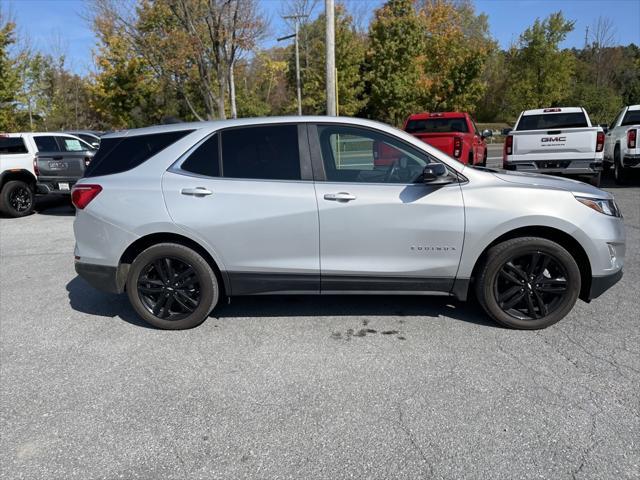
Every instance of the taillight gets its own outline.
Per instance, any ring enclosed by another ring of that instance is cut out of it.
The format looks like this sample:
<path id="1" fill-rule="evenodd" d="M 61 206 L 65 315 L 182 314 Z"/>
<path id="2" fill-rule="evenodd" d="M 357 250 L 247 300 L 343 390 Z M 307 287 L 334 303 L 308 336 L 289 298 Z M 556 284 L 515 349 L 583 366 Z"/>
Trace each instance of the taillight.
<path id="1" fill-rule="evenodd" d="M 635 129 L 631 129 L 627 131 L 627 147 L 630 149 L 635 149 L 637 144 L 637 130 Z"/>
<path id="2" fill-rule="evenodd" d="M 600 152 L 603 151 L 605 139 L 605 135 L 604 132 L 597 132 L 596 152 Z"/>
<path id="3" fill-rule="evenodd" d="M 462 151 L 462 139 L 459 137 L 454 137 L 454 147 L 453 154 L 455 158 L 460 158 Z"/>
<path id="4" fill-rule="evenodd" d="M 35 176 L 38 177 L 40 174 L 38 163 L 37 164 L 38 157 L 36 156 L 33 161 L 33 168 Z"/>
<path id="5" fill-rule="evenodd" d="M 81 184 L 73 187 L 71 195 L 74 206 L 79 209 L 83 209 L 102 191 L 102 187 L 100 185 L 90 184 Z"/>

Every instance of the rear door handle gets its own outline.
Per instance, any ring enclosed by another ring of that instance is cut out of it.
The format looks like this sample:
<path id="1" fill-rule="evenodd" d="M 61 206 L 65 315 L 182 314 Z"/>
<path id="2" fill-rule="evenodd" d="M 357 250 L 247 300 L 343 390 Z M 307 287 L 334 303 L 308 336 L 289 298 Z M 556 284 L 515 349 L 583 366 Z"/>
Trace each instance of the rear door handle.
<path id="1" fill-rule="evenodd" d="M 325 200 L 344 202 L 346 202 L 357 199 L 356 198 L 356 196 L 351 194 L 347 192 L 338 192 L 340 193 L 330 194 L 325 194 L 324 197 Z"/>
<path id="2" fill-rule="evenodd" d="M 211 195 L 213 192 L 203 187 L 197 187 L 193 188 L 184 188 L 181 190 L 181 194 L 185 195 L 198 196 L 204 196 Z"/>

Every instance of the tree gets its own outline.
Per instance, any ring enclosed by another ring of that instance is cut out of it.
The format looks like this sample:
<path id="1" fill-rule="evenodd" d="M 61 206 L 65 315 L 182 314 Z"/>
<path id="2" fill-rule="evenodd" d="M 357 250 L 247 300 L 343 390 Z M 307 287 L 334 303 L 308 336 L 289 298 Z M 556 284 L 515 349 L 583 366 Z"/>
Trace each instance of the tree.
<path id="1" fill-rule="evenodd" d="M 411 0 L 390 0 L 376 11 L 369 32 L 369 45 L 366 56 L 365 71 L 369 100 L 367 113 L 374 118 L 399 126 L 406 116 L 417 108 L 418 102 L 417 87 L 422 75 L 421 67 L 424 53 L 424 37 L 421 23 Z"/>
<path id="2" fill-rule="evenodd" d="M 4 17 L 0 9 L 0 131 L 5 131 L 14 129 L 17 127 L 15 119 L 16 109 L 16 102 L 18 94 L 19 84 L 19 78 L 15 60 L 11 55 L 9 49 L 15 42 L 15 24 Z"/>
<path id="3" fill-rule="evenodd" d="M 566 20 L 561 12 L 550 14 L 545 20 L 536 19 L 533 25 L 525 30 L 521 35 L 517 44 L 509 49 L 507 60 L 510 83 L 507 95 L 510 113 L 514 118 L 521 110 L 551 106 L 558 106 L 566 100 L 570 92 L 571 80 L 575 67 L 575 61 L 571 52 L 567 50 L 561 51 L 558 46 L 574 28 L 574 22 Z"/>
<path id="4" fill-rule="evenodd" d="M 335 55 L 337 75 L 337 90 L 339 110 L 342 115 L 354 115 L 360 111 L 364 105 L 362 95 L 364 87 L 360 70 L 364 59 L 365 49 L 365 41 L 355 30 L 351 18 L 346 12 L 343 5 L 337 4 L 335 15 Z M 301 27 L 300 32 L 302 54 L 301 63 L 302 105 L 304 114 L 324 114 L 326 110 L 325 41 L 325 15 L 320 15 L 316 20 Z M 292 92 L 295 88 L 295 56 L 292 48 L 290 49 L 289 62 L 289 85 Z"/>
<path id="5" fill-rule="evenodd" d="M 487 17 L 483 14 L 476 16 L 473 6 L 469 2 L 455 3 L 450 0 L 425 0 L 419 12 L 423 27 L 425 38 L 424 43 L 425 47 L 422 59 L 422 70 L 419 83 L 421 107 L 430 111 L 449 110 L 475 111 L 477 104 L 485 90 L 486 84 L 482 76 L 487 58 L 496 46 L 489 34 Z"/>

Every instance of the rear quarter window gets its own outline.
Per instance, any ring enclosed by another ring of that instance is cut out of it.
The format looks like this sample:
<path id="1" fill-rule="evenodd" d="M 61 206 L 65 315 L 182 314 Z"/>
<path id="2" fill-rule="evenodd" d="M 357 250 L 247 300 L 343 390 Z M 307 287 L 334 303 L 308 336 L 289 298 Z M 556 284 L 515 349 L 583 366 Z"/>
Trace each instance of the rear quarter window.
<path id="1" fill-rule="evenodd" d="M 21 154 L 28 153 L 28 151 L 23 139 L 24 138 L 18 137 L 0 137 L 0 154 Z"/>
<path id="2" fill-rule="evenodd" d="M 102 139 L 100 148 L 85 172 L 85 177 L 92 177 L 120 173 L 135 168 L 166 148 L 193 131 L 194 130 L 182 130 L 163 133 L 108 138 Z"/>
<path id="3" fill-rule="evenodd" d="M 569 113 L 552 113 L 532 115 L 526 115 L 522 116 L 515 130 L 517 131 L 530 130 L 543 130 L 569 128 L 579 128 L 588 127 L 587 118 L 583 112 L 573 112 Z"/>

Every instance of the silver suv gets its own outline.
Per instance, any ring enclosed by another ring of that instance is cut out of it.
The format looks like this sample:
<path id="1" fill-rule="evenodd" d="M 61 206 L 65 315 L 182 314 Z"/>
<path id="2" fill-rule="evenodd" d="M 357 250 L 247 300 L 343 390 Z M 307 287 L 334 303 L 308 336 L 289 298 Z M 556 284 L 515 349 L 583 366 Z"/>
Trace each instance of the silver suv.
<path id="1" fill-rule="evenodd" d="M 101 148 L 71 195 L 78 210 L 74 226 L 76 271 L 93 286 L 111 292 L 126 292 L 139 317 L 158 328 L 185 329 L 201 324 L 224 296 L 271 294 L 441 294 L 464 300 L 474 292 L 486 312 L 503 326 L 526 329 L 544 328 L 564 318 L 579 298 L 589 302 L 621 279 L 625 247 L 624 222 L 611 194 L 578 181 L 465 166 L 410 135 L 384 124 L 359 119 L 322 117 L 286 117 L 168 125 L 116 133 L 103 137 Z"/>

